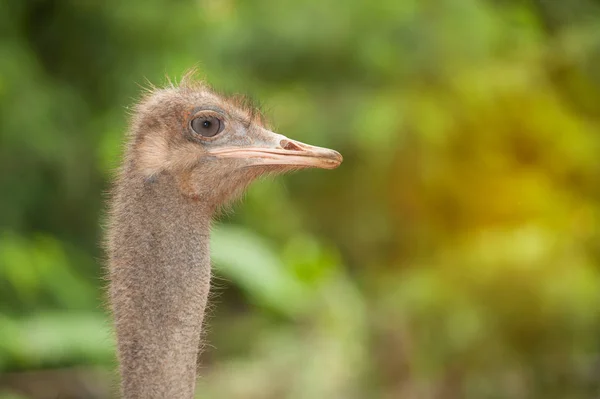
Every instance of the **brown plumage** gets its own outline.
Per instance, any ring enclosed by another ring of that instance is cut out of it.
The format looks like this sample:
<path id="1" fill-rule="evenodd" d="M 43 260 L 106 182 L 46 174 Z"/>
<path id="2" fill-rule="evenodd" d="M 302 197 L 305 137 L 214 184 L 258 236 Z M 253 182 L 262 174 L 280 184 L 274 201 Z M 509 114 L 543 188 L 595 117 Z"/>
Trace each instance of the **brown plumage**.
<path id="1" fill-rule="evenodd" d="M 209 232 L 212 218 L 219 207 L 241 194 L 248 184 L 261 175 L 308 167 L 335 168 L 343 161 L 340 154 L 332 150 L 307 145 L 266 130 L 261 115 L 244 100 L 222 97 L 188 73 L 181 84 L 150 90 L 134 110 L 124 157 L 111 199 L 107 242 L 109 290 L 109 302 L 114 316 L 121 378 L 121 391 L 124 398 L 192 398 L 194 394 L 197 360 L 200 344 L 202 324 L 210 283 Z"/>

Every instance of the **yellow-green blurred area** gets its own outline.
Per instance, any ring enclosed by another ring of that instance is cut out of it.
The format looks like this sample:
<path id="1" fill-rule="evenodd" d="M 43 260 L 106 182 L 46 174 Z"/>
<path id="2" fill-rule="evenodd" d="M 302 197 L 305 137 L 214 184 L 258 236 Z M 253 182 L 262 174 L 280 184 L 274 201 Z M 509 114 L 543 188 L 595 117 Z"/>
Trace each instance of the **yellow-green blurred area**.
<path id="1" fill-rule="evenodd" d="M 211 84 L 228 93 L 246 93 L 259 100 L 276 131 L 302 141 L 339 150 L 345 160 L 335 171 L 311 170 L 254 184 L 236 211 L 220 218 L 213 235 L 214 284 L 197 398 L 265 399 L 286 398 L 393 399 L 597 398 L 600 393 L 600 12 L 599 0 L 310 0 L 201 0 L 4 0 L 0 6 L 0 398 L 109 398 L 116 384 L 114 347 L 110 319 L 104 309 L 102 236 L 106 193 L 118 162 L 130 108 L 148 81 L 159 85 L 196 65 Z"/>

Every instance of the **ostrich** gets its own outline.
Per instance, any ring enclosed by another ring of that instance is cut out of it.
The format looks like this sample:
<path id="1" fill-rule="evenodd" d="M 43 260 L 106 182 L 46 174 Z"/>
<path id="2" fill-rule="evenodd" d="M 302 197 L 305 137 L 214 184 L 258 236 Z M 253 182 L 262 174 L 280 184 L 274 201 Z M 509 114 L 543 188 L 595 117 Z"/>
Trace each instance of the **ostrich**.
<path id="1" fill-rule="evenodd" d="M 221 206 L 238 197 L 250 183 L 261 175 L 311 167 L 333 169 L 340 165 L 343 157 L 336 151 L 304 144 L 268 130 L 258 112 L 236 97 L 229 98 L 218 94 L 190 73 L 183 78 L 180 84 L 150 90 L 134 109 L 123 161 L 111 196 L 107 240 L 108 272 L 108 301 L 114 317 L 122 396 L 126 398 L 193 398 L 194 394 L 203 319 L 210 283 L 209 235 L 212 218 Z"/>

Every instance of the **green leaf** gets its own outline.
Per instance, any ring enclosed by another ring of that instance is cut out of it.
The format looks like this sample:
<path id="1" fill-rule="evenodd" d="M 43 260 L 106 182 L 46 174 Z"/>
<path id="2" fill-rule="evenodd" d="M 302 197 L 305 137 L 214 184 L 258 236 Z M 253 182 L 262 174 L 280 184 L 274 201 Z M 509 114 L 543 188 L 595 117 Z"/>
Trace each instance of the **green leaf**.
<path id="1" fill-rule="evenodd" d="M 274 250 L 262 239 L 245 228 L 220 226 L 213 233 L 211 242 L 212 248 L 212 258 L 219 273 L 230 279 L 246 292 L 251 300 L 257 304 L 290 316 L 297 315 L 307 308 L 311 301 L 307 288 L 300 283 L 284 266 Z"/>

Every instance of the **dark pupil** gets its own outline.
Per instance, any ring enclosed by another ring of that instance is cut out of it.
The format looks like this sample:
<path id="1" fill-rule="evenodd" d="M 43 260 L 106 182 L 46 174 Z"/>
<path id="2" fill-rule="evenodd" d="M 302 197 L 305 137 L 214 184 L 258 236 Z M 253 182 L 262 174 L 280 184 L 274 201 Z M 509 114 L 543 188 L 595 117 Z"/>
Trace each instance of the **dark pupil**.
<path id="1" fill-rule="evenodd" d="M 204 121 L 203 123 L 203 127 L 205 128 L 209 128 L 211 125 L 212 124 L 208 121 Z"/>

